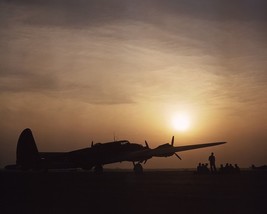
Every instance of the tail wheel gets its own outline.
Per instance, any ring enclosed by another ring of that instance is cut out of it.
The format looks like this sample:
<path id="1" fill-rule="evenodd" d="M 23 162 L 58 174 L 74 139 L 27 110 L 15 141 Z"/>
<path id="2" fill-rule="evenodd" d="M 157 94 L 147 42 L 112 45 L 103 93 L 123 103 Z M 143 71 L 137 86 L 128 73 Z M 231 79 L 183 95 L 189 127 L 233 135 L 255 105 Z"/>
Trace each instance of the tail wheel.
<path id="1" fill-rule="evenodd" d="M 141 164 L 139 163 L 138 163 L 134 165 L 134 170 L 135 174 L 143 174 L 143 168 Z"/>

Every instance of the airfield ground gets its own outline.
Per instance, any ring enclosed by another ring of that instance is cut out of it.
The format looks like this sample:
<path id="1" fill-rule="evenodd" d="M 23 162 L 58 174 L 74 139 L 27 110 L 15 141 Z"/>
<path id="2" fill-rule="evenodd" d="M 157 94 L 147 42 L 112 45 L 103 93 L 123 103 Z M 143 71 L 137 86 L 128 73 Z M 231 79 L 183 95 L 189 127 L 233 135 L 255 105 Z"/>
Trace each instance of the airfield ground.
<path id="1" fill-rule="evenodd" d="M 190 171 L 147 171 L 142 175 L 136 175 L 129 171 L 108 171 L 101 175 L 83 171 L 63 171 L 41 172 L 16 172 L 2 170 L 0 173 L 1 188 L 0 199 L 0 214 L 13 213 L 50 213 L 54 214 L 83 213 L 136 213 L 140 214 L 145 213 L 206 213 L 267 213 L 267 173 L 261 173 L 250 171 L 243 171 L 239 174 L 227 175 L 197 175 Z"/>

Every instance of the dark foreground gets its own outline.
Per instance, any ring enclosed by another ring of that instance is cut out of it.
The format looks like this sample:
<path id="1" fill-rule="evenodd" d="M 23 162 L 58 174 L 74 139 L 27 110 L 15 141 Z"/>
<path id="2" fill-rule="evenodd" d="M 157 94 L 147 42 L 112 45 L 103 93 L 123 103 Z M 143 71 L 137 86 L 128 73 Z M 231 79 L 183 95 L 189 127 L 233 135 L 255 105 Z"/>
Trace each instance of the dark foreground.
<path id="1" fill-rule="evenodd" d="M 53 213 L 57 214 L 78 213 L 157 213 L 248 213 L 266 213 L 267 209 L 267 173 L 257 173 L 250 171 L 246 171 L 233 175 L 196 175 L 189 171 L 150 171 L 138 176 L 129 171 L 114 171 L 106 172 L 101 175 L 97 175 L 90 172 L 77 171 L 53 172 L 14 172 L 0 171 L 1 188 L 0 197 L 0 213 Z"/>

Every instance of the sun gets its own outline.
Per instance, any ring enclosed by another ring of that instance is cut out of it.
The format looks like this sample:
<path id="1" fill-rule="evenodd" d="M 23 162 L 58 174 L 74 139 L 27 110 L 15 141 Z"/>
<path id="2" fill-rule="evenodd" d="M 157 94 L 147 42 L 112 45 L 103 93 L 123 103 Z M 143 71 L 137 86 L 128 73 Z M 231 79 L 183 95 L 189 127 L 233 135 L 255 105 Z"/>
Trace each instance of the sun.
<path id="1" fill-rule="evenodd" d="M 183 132 L 188 130 L 190 127 L 191 123 L 190 116 L 185 112 L 181 112 L 176 114 L 175 114 L 172 119 L 172 125 L 175 130 Z"/>

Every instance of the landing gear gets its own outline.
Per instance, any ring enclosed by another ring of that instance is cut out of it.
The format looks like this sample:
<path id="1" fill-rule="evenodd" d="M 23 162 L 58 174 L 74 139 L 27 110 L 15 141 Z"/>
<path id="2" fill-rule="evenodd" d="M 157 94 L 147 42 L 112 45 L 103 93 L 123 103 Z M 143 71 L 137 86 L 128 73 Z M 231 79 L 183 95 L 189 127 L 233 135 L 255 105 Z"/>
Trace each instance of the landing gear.
<path id="1" fill-rule="evenodd" d="M 133 163 L 134 165 L 134 169 L 133 169 L 136 175 L 137 174 L 143 174 L 143 168 L 141 164 L 139 163 L 135 164 L 136 163 Z"/>
<path id="2" fill-rule="evenodd" d="M 101 165 L 96 165 L 94 168 L 94 172 L 97 174 L 102 174 L 103 172 L 103 166 Z"/>

